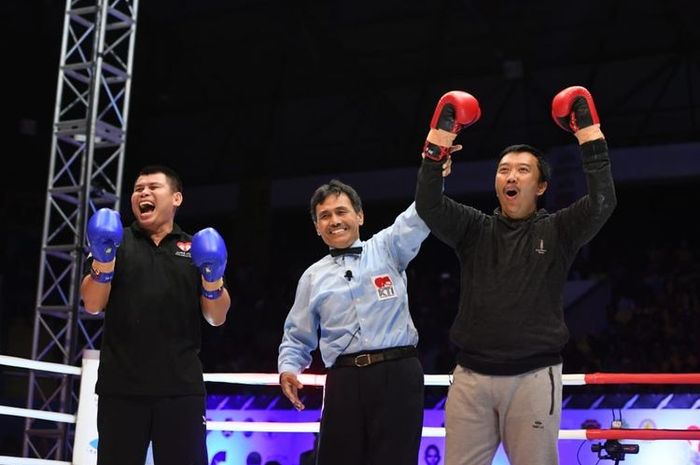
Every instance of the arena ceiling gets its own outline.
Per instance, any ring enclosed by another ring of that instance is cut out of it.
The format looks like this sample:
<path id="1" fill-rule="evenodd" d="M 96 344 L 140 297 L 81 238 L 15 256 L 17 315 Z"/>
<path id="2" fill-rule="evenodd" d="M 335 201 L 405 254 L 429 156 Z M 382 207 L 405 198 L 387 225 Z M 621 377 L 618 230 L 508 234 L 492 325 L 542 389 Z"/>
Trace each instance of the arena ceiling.
<path id="1" fill-rule="evenodd" d="M 155 160 L 170 163 L 185 174 L 189 185 L 234 182 L 253 177 L 270 179 L 416 166 L 435 103 L 443 93 L 457 88 L 474 94 L 481 103 L 482 119 L 457 138 L 467 148 L 459 155 L 465 159 L 487 159 L 507 144 L 523 142 L 544 148 L 571 143 L 573 139 L 553 124 L 549 112 L 552 96 L 567 85 L 585 85 L 594 95 L 610 145 L 620 147 L 696 141 L 700 138 L 700 7 L 694 0 L 594 0 L 574 3 L 551 0 L 430 1 L 400 0 L 366 1 L 350 0 L 322 1 L 140 0 L 126 163 L 127 170 Z M 33 85 L 40 87 L 21 117 L 38 121 L 41 128 L 51 124 L 64 1 L 13 1 L 8 8 L 22 18 L 6 17 L 5 32 L 25 37 L 21 42 L 38 61 L 17 50 L 18 58 L 35 69 Z"/>

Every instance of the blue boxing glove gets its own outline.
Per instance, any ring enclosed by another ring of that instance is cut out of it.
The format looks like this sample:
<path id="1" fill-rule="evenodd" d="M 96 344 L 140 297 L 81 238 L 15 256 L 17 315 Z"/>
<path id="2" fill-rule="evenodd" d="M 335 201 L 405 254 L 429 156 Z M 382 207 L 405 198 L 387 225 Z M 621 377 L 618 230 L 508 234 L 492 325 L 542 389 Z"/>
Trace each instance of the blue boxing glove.
<path id="1" fill-rule="evenodd" d="M 123 228 L 119 213 L 113 209 L 103 208 L 96 211 L 89 220 L 87 226 L 87 238 L 90 252 L 93 258 L 93 266 L 91 272 L 92 278 L 99 282 L 105 283 L 110 282 L 113 276 L 114 262 L 117 250 L 123 238 Z"/>
<path id="2" fill-rule="evenodd" d="M 202 292 L 204 296 L 209 299 L 217 299 L 223 292 L 223 283 L 222 279 L 225 271 L 227 260 L 227 250 L 222 236 L 213 228 L 209 227 L 199 231 L 192 238 L 192 243 L 190 252 L 193 262 L 198 268 L 202 276 L 204 282 Z M 211 286 L 218 284 L 218 287 Z"/>

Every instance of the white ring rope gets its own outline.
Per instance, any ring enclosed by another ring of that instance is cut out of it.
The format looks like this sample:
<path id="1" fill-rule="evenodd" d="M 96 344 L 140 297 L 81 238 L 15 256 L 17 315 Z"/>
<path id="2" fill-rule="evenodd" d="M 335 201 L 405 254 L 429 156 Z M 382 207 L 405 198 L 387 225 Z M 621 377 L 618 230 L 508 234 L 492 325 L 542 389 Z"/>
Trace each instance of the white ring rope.
<path id="1" fill-rule="evenodd" d="M 319 432 L 320 422 L 261 422 L 239 421 L 207 421 L 207 429 L 214 431 L 231 431 L 254 432 L 306 433 L 314 433 Z"/>
<path id="2" fill-rule="evenodd" d="M 297 433 L 319 433 L 320 422 L 256 422 L 234 421 L 207 421 L 207 430 L 218 431 L 262 432 Z M 559 440 L 587 440 L 590 430 L 584 429 L 567 429 L 565 430 L 560 430 L 558 436 Z M 445 427 L 430 427 L 424 426 L 422 432 L 422 437 L 440 438 L 445 437 Z"/>
<path id="3" fill-rule="evenodd" d="M 31 418 L 49 420 L 64 423 L 76 423 L 76 416 L 71 414 L 29 409 L 20 408 L 5 406 L 0 406 L 0 414 L 3 414 L 13 416 L 27 417 Z"/>
<path id="4" fill-rule="evenodd" d="M 628 383 L 644 384 L 698 384 L 698 373 L 669 374 L 661 374 L 657 373 L 639 374 L 601 373 L 603 374 L 562 374 L 562 385 L 570 386 L 594 384 L 624 384 L 626 379 Z M 278 385 L 279 374 L 253 373 L 204 373 L 204 382 L 219 382 L 236 384 L 259 385 Z M 424 374 L 424 386 L 450 386 L 452 382 L 452 375 Z M 301 374 L 297 377 L 302 384 L 309 386 L 325 386 L 326 375 L 320 374 Z"/>
<path id="5" fill-rule="evenodd" d="M 79 367 L 48 362 L 42 362 L 29 359 L 0 355 L 0 365 L 10 366 L 23 368 L 36 369 L 35 370 L 75 375 L 81 375 L 82 369 Z"/>
<path id="6" fill-rule="evenodd" d="M 216 382 L 236 384 L 255 385 L 279 385 L 279 374 L 251 373 L 204 373 L 204 382 Z M 431 374 L 424 375 L 424 386 L 450 386 L 452 382 L 452 375 Z M 325 386 L 326 375 L 320 374 L 300 374 L 298 377 L 299 381 L 306 386 Z M 585 374 L 563 374 L 562 379 L 563 385 L 583 385 L 588 384 L 585 379 Z"/>
<path id="7" fill-rule="evenodd" d="M 31 458 L 23 458 L 4 456 L 0 456 L 0 465 L 71 465 L 71 462 L 52 460 L 39 459 Z"/>

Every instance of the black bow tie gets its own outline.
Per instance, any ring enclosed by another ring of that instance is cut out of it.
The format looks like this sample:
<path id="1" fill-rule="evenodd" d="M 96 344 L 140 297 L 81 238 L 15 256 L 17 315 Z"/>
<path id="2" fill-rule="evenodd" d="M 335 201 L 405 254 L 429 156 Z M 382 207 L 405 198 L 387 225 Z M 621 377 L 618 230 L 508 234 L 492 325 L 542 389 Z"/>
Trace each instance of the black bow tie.
<path id="1" fill-rule="evenodd" d="M 362 247 L 350 247 L 346 248 L 338 248 L 330 249 L 330 256 L 335 257 L 346 254 L 361 254 L 362 250 Z"/>

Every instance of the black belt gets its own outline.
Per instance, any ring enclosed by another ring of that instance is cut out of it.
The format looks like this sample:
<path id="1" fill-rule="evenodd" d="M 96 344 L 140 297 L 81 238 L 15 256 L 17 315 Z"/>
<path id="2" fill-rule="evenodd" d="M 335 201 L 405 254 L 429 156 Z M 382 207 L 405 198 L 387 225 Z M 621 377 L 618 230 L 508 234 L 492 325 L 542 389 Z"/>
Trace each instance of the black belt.
<path id="1" fill-rule="evenodd" d="M 341 355 L 336 360 L 333 367 L 363 367 L 386 361 L 394 360 L 418 356 L 418 352 L 416 348 L 412 346 L 401 346 L 392 348 Z"/>

